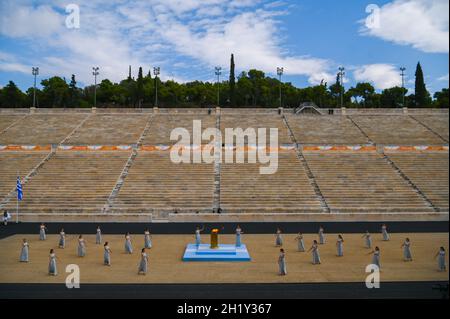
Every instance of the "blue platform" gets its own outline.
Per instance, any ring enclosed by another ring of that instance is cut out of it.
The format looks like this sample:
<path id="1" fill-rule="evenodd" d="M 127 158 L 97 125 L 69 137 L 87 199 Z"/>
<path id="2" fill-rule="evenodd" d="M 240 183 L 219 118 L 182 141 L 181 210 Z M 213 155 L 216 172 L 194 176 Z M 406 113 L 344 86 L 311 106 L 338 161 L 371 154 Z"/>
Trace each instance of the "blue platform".
<path id="1" fill-rule="evenodd" d="M 196 244 L 188 244 L 185 250 L 182 261 L 250 261 L 251 259 L 247 250 L 246 245 L 242 244 L 239 248 L 234 245 L 224 244 L 219 245 L 219 247 L 215 249 L 211 249 L 209 244 L 201 244 L 197 246 Z"/>

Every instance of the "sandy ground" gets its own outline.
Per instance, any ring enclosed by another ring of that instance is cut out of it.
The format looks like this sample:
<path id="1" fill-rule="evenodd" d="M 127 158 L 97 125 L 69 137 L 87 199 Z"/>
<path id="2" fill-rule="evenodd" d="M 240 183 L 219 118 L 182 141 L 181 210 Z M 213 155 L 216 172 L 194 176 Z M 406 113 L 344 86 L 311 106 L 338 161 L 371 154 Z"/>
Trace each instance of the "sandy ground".
<path id="1" fill-rule="evenodd" d="M 39 241 L 37 233 L 31 235 L 16 235 L 0 240 L 0 283 L 64 283 L 67 275 L 65 268 L 67 264 L 79 264 L 81 275 L 81 283 L 241 283 L 287 283 L 310 282 L 362 282 L 366 279 L 365 266 L 371 262 L 370 250 L 364 247 L 364 239 L 358 234 L 344 234 L 344 257 L 336 257 L 336 234 L 327 234 L 327 243 L 320 246 L 322 265 L 311 265 L 311 254 L 298 252 L 294 234 L 283 234 L 286 254 L 288 276 L 278 276 L 277 260 L 280 249 L 274 246 L 274 235 L 243 235 L 243 242 L 248 246 L 252 262 L 185 262 L 181 260 L 186 244 L 194 242 L 194 235 L 153 235 L 153 249 L 147 250 L 149 254 L 149 273 L 145 276 L 136 275 L 140 257 L 140 250 L 143 246 L 143 235 L 139 234 L 132 235 L 134 251 L 131 255 L 124 254 L 124 235 L 104 235 L 102 239 L 108 241 L 112 250 L 112 267 L 103 266 L 103 245 L 95 245 L 95 235 L 84 236 L 87 241 L 87 257 L 76 257 L 77 235 L 66 235 L 66 249 L 57 248 L 59 235 L 49 235 L 46 241 Z M 381 281 L 429 281 L 449 279 L 448 270 L 444 272 L 437 272 L 437 260 L 433 258 L 440 246 L 444 246 L 448 253 L 449 239 L 448 233 L 429 233 L 399 234 L 391 234 L 391 242 L 382 242 L 380 234 L 373 234 L 373 243 L 381 248 Z M 48 255 L 50 248 L 55 249 L 58 260 L 58 276 L 47 275 Z M 404 262 L 400 246 L 406 237 L 411 238 L 413 262 Z M 19 258 L 22 238 L 27 238 L 30 246 L 30 263 L 20 263 Z M 220 235 L 220 243 L 234 243 L 234 235 Z M 308 250 L 313 239 L 317 239 L 317 235 L 309 234 L 304 238 Z M 202 237 L 203 242 L 209 242 L 209 234 Z"/>

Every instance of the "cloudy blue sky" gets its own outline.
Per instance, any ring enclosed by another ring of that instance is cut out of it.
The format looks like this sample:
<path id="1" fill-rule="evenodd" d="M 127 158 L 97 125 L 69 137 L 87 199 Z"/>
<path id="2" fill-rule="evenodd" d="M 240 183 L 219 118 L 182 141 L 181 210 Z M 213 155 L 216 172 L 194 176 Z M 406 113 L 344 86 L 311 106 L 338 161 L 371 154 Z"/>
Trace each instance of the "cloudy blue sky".
<path id="1" fill-rule="evenodd" d="M 399 66 L 407 67 L 407 87 L 413 88 L 415 64 L 419 61 L 423 64 L 428 89 L 433 92 L 449 86 L 449 0 L 394 0 L 388 1 L 368 0 L 280 0 L 147 0 L 137 1 L 115 0 L 73 0 L 69 1 L 49 0 L 36 1 L 26 0 L 0 0 L 0 87 L 12 79 L 24 90 L 32 85 L 31 66 L 40 66 L 40 79 L 54 75 L 69 77 L 75 73 L 81 86 L 92 83 L 92 66 L 100 66 L 100 77 L 119 81 L 127 76 L 128 65 L 132 65 L 133 75 L 136 76 L 138 67 L 143 66 L 145 71 L 154 66 L 160 66 L 162 79 L 214 81 L 214 66 L 219 65 L 224 68 L 224 77 L 228 76 L 230 54 L 234 52 L 238 71 L 256 68 L 273 75 L 278 65 L 285 68 L 284 81 L 289 81 L 300 87 L 319 83 L 322 79 L 333 82 L 339 65 L 346 66 L 346 87 L 358 81 L 369 81 L 379 90 L 400 84 Z M 80 28 L 73 28 L 73 12 L 69 4 L 74 4 L 79 8 Z"/>

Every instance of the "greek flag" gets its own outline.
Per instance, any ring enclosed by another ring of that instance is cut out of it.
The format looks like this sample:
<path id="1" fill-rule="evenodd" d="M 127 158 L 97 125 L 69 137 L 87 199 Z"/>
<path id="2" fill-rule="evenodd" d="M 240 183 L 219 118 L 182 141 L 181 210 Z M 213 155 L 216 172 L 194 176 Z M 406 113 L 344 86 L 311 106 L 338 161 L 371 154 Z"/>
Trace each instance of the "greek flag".
<path id="1" fill-rule="evenodd" d="M 16 188 L 17 192 L 17 198 L 18 200 L 22 200 L 23 196 L 22 186 L 20 180 L 19 176 L 18 178 L 17 176 L 17 184 Z"/>

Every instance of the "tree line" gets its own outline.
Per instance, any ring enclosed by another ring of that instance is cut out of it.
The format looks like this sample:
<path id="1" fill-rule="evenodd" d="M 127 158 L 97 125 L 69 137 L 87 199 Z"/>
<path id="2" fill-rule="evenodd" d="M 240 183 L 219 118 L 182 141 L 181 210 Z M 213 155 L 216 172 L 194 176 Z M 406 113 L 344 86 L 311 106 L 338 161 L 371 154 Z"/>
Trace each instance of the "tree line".
<path id="1" fill-rule="evenodd" d="M 156 104 L 155 87 L 158 86 L 158 107 L 206 107 L 217 105 L 217 92 L 220 88 L 220 107 L 276 107 L 280 105 L 279 94 L 280 84 L 282 91 L 282 98 L 281 105 L 285 107 L 296 107 L 305 102 L 314 102 L 318 107 L 335 108 L 341 106 L 341 98 L 345 107 L 354 108 L 360 107 L 371 108 L 391 108 L 402 107 L 404 98 L 404 105 L 408 107 L 426 107 L 449 108 L 449 89 L 445 88 L 431 96 L 426 88 L 422 68 L 418 62 L 415 74 L 415 90 L 411 93 L 401 87 L 392 87 L 377 93 L 372 84 L 365 82 L 358 83 L 354 86 L 349 88 L 343 88 L 338 73 L 335 83 L 329 85 L 323 81 L 318 85 L 302 88 L 298 88 L 288 82 L 281 82 L 277 79 L 268 76 L 262 71 L 253 69 L 235 76 L 234 56 L 232 54 L 230 64 L 230 75 L 228 80 L 217 83 L 197 81 L 182 83 L 178 83 L 172 80 L 163 81 L 158 77 L 152 77 L 151 71 L 144 75 L 140 66 L 137 78 L 131 77 L 131 68 L 127 78 L 116 84 L 106 78 L 96 86 L 97 107 L 123 107 L 127 108 L 152 107 Z M 42 89 L 36 89 L 37 107 L 62 108 L 85 108 L 92 107 L 94 103 L 94 85 L 90 85 L 83 88 L 77 87 L 76 76 L 72 75 L 70 80 L 56 76 L 41 80 Z M 0 107 L 8 108 L 32 107 L 34 90 L 32 86 L 23 93 L 14 82 L 10 81 L 7 85 L 0 90 Z"/>

